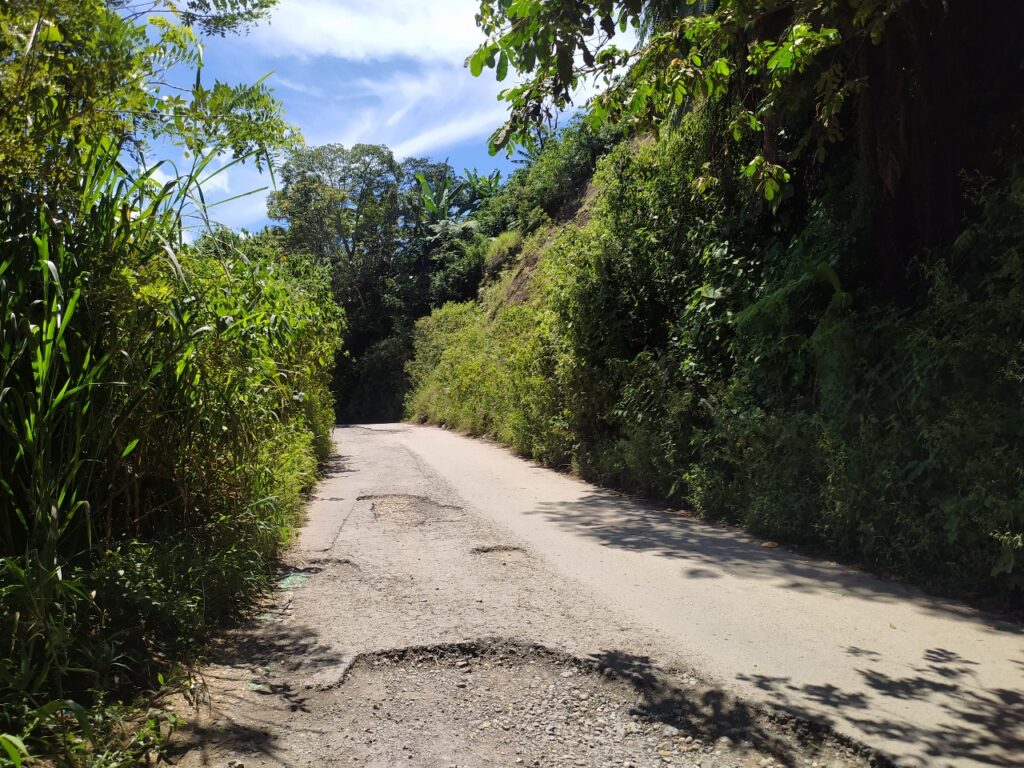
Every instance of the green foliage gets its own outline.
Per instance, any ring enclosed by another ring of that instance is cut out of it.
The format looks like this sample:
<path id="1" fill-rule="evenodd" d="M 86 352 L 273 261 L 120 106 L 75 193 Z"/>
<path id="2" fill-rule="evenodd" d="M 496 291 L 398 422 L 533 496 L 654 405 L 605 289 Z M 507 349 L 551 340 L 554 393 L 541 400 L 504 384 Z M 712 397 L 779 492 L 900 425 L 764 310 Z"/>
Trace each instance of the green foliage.
<path id="1" fill-rule="evenodd" d="M 566 459 L 565 433 L 558 424 L 559 396 L 553 374 L 558 352 L 552 346 L 554 339 L 537 314 L 537 307 L 522 305 L 506 309 L 491 324 L 477 305 L 450 303 L 417 322 L 414 337 L 416 356 L 407 366 L 413 389 L 407 401 L 407 412 L 414 419 L 440 421 L 455 428 L 493 437 L 532 457 L 558 465 Z"/>
<path id="2" fill-rule="evenodd" d="M 158 748 L 174 718 L 139 714 L 139 695 L 165 686 L 174 659 L 192 655 L 209 631 L 268 583 L 272 561 L 300 511 L 302 495 L 329 454 L 333 412 L 329 375 L 343 323 L 323 267 L 299 255 L 286 256 L 273 235 L 241 236 L 213 229 L 192 246 L 184 242 L 183 216 L 206 215 L 201 186 L 218 154 L 266 162 L 292 139 L 264 86 L 204 86 L 197 73 L 181 94 L 174 76 L 200 64 L 198 30 L 223 33 L 250 23 L 271 5 L 267 0 L 234 0 L 146 6 L 162 13 L 147 21 L 121 3 L 55 1 L 5 4 L 0 9 L 0 80 L 3 100 L 0 163 L 0 372 L 0 632 L 6 640 L 0 668 L 0 761 L 23 762 L 26 753 L 58 756 L 63 764 L 125 766 Z M 191 166 L 165 185 L 154 182 L 157 166 L 133 174 L 127 165 L 146 167 L 147 141 L 161 136 L 188 149 Z"/>
<path id="3" fill-rule="evenodd" d="M 289 250 L 310 254 L 331 271 L 335 298 L 347 313 L 346 354 L 339 359 L 333 388 L 338 396 L 338 417 L 346 422 L 400 419 L 405 388 L 404 365 L 411 352 L 411 327 L 416 318 L 447 302 L 475 297 L 482 277 L 485 242 L 477 223 L 466 216 L 498 195 L 499 175 L 484 176 L 468 172 L 466 179 L 457 178 L 449 165 L 413 158 L 398 162 L 387 147 L 374 145 L 326 146 L 294 151 L 281 171 L 282 187 L 270 197 L 270 216 L 289 225 L 282 235 Z"/>
<path id="4" fill-rule="evenodd" d="M 612 147 L 621 134 L 618 130 L 608 127 L 596 131 L 579 121 L 574 121 L 562 131 L 555 133 L 545 133 L 546 138 L 535 154 L 527 156 L 525 166 L 514 173 L 499 192 L 485 199 L 474 216 L 484 234 L 495 236 L 507 230 L 516 229 L 527 235 L 546 222 L 563 214 L 572 203 L 578 200 L 600 157 Z"/>
<path id="5" fill-rule="evenodd" d="M 491 67 L 500 82 L 512 68 L 521 78 L 500 95 L 509 105 L 508 122 L 491 137 L 491 149 L 536 144 L 537 130 L 571 107 L 575 93 L 597 91 L 584 108 L 590 126 L 612 123 L 635 133 L 675 128 L 683 115 L 725 111 L 714 140 L 729 157 L 723 178 L 745 171 L 759 196 L 776 210 L 801 190 L 795 184 L 815 178 L 830 155 L 840 155 L 855 141 L 862 160 L 863 183 L 883 192 L 894 204 L 878 216 L 891 232 L 877 241 L 890 247 L 883 259 L 911 258 L 922 245 L 933 246 L 954 236 L 963 214 L 959 174 L 965 168 L 974 168 L 992 145 L 1006 140 L 1002 121 L 1018 114 L 1021 83 L 1015 31 L 1024 20 L 1024 7 L 1014 0 L 995 0 L 984 13 L 968 2 L 885 0 L 822 1 L 818 0 L 684 0 L 680 2 L 637 0 L 480 0 L 476 21 L 487 39 L 466 61 L 473 76 Z M 628 28 L 641 29 L 641 41 L 628 50 L 616 46 Z"/>
<path id="6" fill-rule="evenodd" d="M 495 276 L 504 267 L 512 263 L 519 254 L 523 244 L 523 235 L 517 230 L 503 232 L 492 238 L 488 244 L 484 256 L 485 268 L 489 276 Z"/>
<path id="7" fill-rule="evenodd" d="M 50 744 L 66 730 L 56 709 L 37 723 L 27 718 L 54 695 L 88 703 L 100 693 L 151 685 L 156 673 L 153 660 L 189 652 L 219 620 L 266 583 L 272 558 L 300 511 L 302 491 L 314 481 L 318 456 L 325 459 L 332 407 L 327 376 L 341 330 L 323 269 L 284 259 L 274 239 L 214 232 L 192 247 L 182 245 L 179 212 L 184 191 L 167 188 L 154 197 L 149 180 L 127 178 L 113 146 L 101 145 L 82 158 L 75 206 L 56 217 L 31 194 L 7 201 L 0 216 L 0 234 L 11 246 L 0 261 L 0 393 L 0 461 L 5 469 L 0 485 L 0 605 L 8 651 L 0 663 L 0 731 L 25 732 L 29 743 Z"/>
<path id="8" fill-rule="evenodd" d="M 473 304 L 447 305 L 417 323 L 409 372 L 414 390 L 406 403 L 411 418 L 435 421 L 502 440 L 521 452 L 623 489 L 691 505 L 707 517 L 741 523 L 763 535 L 822 546 L 875 568 L 957 592 L 994 593 L 1008 599 L 1020 588 L 1024 523 L 1022 488 L 1024 287 L 1020 245 L 1024 224 L 1024 165 L 1013 155 L 1002 158 L 1003 175 L 970 183 L 973 217 L 954 242 L 918 254 L 913 263 L 922 288 L 910 304 L 895 300 L 891 287 L 864 272 L 870 261 L 855 163 L 835 162 L 800 216 L 749 206 L 753 183 L 743 177 L 726 184 L 728 157 L 709 155 L 722 113 L 690 117 L 660 141 L 623 143 L 600 161 L 588 221 L 540 230 L 527 253 Z"/>
<path id="9" fill-rule="evenodd" d="M 631 0 L 568 4 L 557 0 L 537 0 L 508 4 L 482 0 L 476 21 L 488 38 L 468 60 L 472 74 L 479 75 L 484 66 L 495 67 L 500 81 L 509 66 L 528 77 L 524 82 L 501 93 L 512 109 L 509 122 L 492 137 L 492 151 L 513 143 L 532 143 L 532 126 L 572 104 L 573 94 L 584 79 L 599 79 L 606 89 L 590 103 L 590 120 L 596 125 L 612 117 L 648 128 L 668 118 L 683 105 L 723 99 L 737 86 L 753 96 L 738 115 L 749 130 L 763 130 L 764 124 L 779 122 L 798 100 L 802 109 L 807 101 L 793 96 L 795 91 L 810 90 L 821 107 L 818 121 L 830 140 L 837 138 L 829 119 L 837 113 L 851 90 L 860 86 L 836 52 L 842 42 L 854 48 L 883 35 L 888 17 L 899 11 L 900 0 L 826 5 L 809 0 L 787 3 L 784 10 L 771 0 L 725 0 L 716 3 L 654 4 Z M 645 29 L 643 41 L 632 50 L 617 48 L 612 41 L 629 27 Z M 809 85 L 798 77 L 813 67 L 815 78 Z M 846 29 L 850 39 L 845 41 L 837 28 Z M 764 23 L 774 13 L 776 23 Z"/>
<path id="10" fill-rule="evenodd" d="M 183 9 L 161 3 L 147 4 L 145 13 L 133 13 L 105 0 L 30 0 L 0 6 L 0 180 L 4 196 L 30 189 L 52 196 L 74 185 L 78 147 L 108 140 L 141 161 L 149 140 L 161 136 L 196 155 L 223 152 L 261 164 L 295 141 L 277 103 L 262 83 L 237 85 L 222 83 L 204 84 L 201 79 L 201 42 L 190 23 L 224 33 L 253 20 L 272 5 L 271 0 L 205 0 L 189 3 Z M 183 83 L 177 80 L 182 71 L 197 73 Z"/>

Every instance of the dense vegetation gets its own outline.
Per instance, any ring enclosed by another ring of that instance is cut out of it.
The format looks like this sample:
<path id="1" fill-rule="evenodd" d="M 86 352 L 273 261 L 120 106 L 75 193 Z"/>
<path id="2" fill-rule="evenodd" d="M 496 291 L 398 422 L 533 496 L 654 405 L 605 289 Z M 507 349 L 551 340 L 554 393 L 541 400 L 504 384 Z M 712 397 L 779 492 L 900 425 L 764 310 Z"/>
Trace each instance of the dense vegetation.
<path id="1" fill-rule="evenodd" d="M 759 534 L 807 544 L 944 589 L 1012 600 L 1024 582 L 1024 377 L 1024 159 L 1021 155 L 1022 70 L 1011 40 L 1022 10 L 1011 3 L 983 15 L 966 3 L 826 3 L 738 0 L 659 7 L 637 3 L 483 3 L 480 18 L 494 36 L 471 61 L 473 69 L 515 67 L 536 75 L 509 91 L 513 120 L 493 141 L 531 141 L 548 108 L 564 105 L 570 86 L 586 72 L 625 64 L 631 68 L 578 124 L 547 146 L 485 209 L 509 211 L 491 245 L 495 260 L 511 266 L 483 287 L 479 301 L 444 306 L 416 324 L 409 415 L 492 436 L 551 465 L 570 466 L 589 479 L 693 507 L 708 518 L 741 522 Z M 612 114 L 632 136 L 605 154 L 585 196 L 563 158 Z M 611 31 L 618 19 L 643 21 L 646 41 L 632 54 L 583 52 L 596 29 Z M 523 204 L 525 192 L 538 183 L 548 190 L 571 188 L 584 199 L 548 224 Z"/>
<path id="2" fill-rule="evenodd" d="M 329 430 L 336 416 L 348 421 L 413 417 L 490 435 L 544 462 L 793 542 L 804 543 L 944 589 L 1017 601 L 1024 582 L 1024 124 L 1024 72 L 1017 43 L 1024 5 L 998 0 L 981 12 L 964 0 L 482 1 L 478 21 L 488 39 L 467 62 L 472 73 L 518 71 L 508 124 L 492 137 L 492 148 L 520 146 L 523 166 L 506 181 L 370 145 L 303 147 L 264 85 L 204 84 L 200 42 L 244 29 L 264 15 L 274 0 L 146 0 L 27 0 L 0 4 L 0 581 L 0 764 L 19 763 L 30 750 L 63 764 L 130 765 L 149 752 L 170 723 L 145 706 L 214 628 L 266 585 L 307 490 L 331 450 Z M 214 225 L 202 187 L 234 162 L 269 165 L 284 160 L 268 212 L 281 225 L 253 235 Z M 586 77 L 607 87 L 564 131 L 549 127 Z M 640 32 L 635 49 L 612 46 L 630 24 Z M 185 156 L 188 168 L 153 160 Z"/>
<path id="3" fill-rule="evenodd" d="M 350 148 L 334 145 L 293 150 L 281 170 L 280 189 L 270 196 L 269 215 L 287 225 L 278 231 L 289 251 L 307 253 L 331 272 L 334 298 L 348 317 L 345 353 L 339 357 L 334 379 L 339 420 L 346 422 L 400 420 L 406 383 L 404 366 L 411 352 L 412 321 L 449 301 L 461 301 L 474 296 L 481 277 L 486 242 L 475 221 L 465 218 L 498 189 L 498 175 L 484 176 L 468 171 L 460 178 L 448 164 L 415 157 L 398 161 L 386 146 L 358 144 Z"/>
<path id="4" fill-rule="evenodd" d="M 201 188 L 221 167 L 217 155 L 264 162 L 292 142 L 276 104 L 261 86 L 204 85 L 193 72 L 185 89 L 166 86 L 182 68 L 199 66 L 197 29 L 226 34 L 257 17 L 268 1 L 192 2 L 148 22 L 101 0 L 54 0 L 0 5 L 0 79 L 4 106 L 0 120 L 0 436 L 0 725 L 0 763 L 20 763 L 26 752 L 47 754 L 59 762 L 103 766 L 130 764 L 153 747 L 164 721 L 135 707 L 140 692 L 156 691 L 172 678 L 174 661 L 189 658 L 209 631 L 269 582 L 275 554 L 300 511 L 301 495 L 329 454 L 334 407 L 328 383 L 343 319 L 332 299 L 327 271 L 313 260 L 286 252 L 274 234 L 242 236 L 208 224 Z M 157 146 L 189 150 L 193 165 L 179 172 L 147 162 Z M 197 220 L 203 234 L 191 245 L 186 236 Z M 158 169 L 172 180 L 157 183 Z"/>

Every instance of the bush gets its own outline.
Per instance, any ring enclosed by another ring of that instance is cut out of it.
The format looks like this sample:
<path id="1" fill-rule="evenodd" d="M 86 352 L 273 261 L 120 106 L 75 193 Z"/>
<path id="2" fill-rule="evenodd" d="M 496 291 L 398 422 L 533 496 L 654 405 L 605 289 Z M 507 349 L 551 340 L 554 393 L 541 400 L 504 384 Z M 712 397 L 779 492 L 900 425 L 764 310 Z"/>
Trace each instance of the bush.
<path id="1" fill-rule="evenodd" d="M 9 646 L 0 663 L 0 732 L 21 733 L 37 719 L 28 741 L 49 751 L 55 739 L 78 738 L 46 701 L 69 697 L 87 706 L 153 687 L 168 661 L 192 652 L 212 628 L 268 582 L 273 558 L 300 513 L 303 491 L 314 483 L 318 459 L 328 456 L 332 405 L 327 378 L 342 326 L 324 270 L 280 252 L 272 237 L 213 232 L 191 247 L 181 243 L 180 202 L 169 187 L 159 192 L 148 179 L 130 179 L 120 165 L 117 148 L 102 144 L 80 160 L 75 206 L 56 214 L 33 194 L 7 201 L 0 213 L 0 236 L 10 246 L 0 259 L 0 431 L 0 464 L 5 468 L 0 488 L 0 626 Z"/>
<path id="2" fill-rule="evenodd" d="M 518 230 L 504 232 L 494 237 L 489 243 L 484 257 L 486 274 L 493 279 L 505 267 L 512 263 L 521 251 L 523 244 L 523 236 Z"/>
<path id="3" fill-rule="evenodd" d="M 534 231 L 552 219 L 558 218 L 572 202 L 579 199 L 600 157 L 612 148 L 621 135 L 621 131 L 611 128 L 595 131 L 580 121 L 575 121 L 561 131 L 546 138 L 542 149 L 535 154 L 526 158 L 524 167 L 516 171 L 499 193 L 487 199 L 475 216 L 483 233 L 492 236 L 514 229 L 525 235 Z"/>
<path id="4" fill-rule="evenodd" d="M 1006 179 L 987 180 L 973 199 L 976 215 L 954 245 L 918 255 L 916 291 L 894 292 L 867 274 L 863 217 L 845 215 L 864 201 L 851 163 L 833 162 L 834 175 L 811 193 L 806 211 L 790 209 L 777 217 L 751 206 L 751 190 L 730 181 L 707 153 L 713 119 L 692 118 L 657 143 L 619 146 L 600 160 L 590 222 L 541 231 L 539 261 L 489 288 L 479 304 L 445 308 L 418 324 L 409 415 L 490 435 L 539 460 L 571 465 L 586 478 L 655 497 L 689 503 L 706 517 L 742 523 L 760 535 L 821 546 L 874 568 L 952 591 L 1010 596 L 1023 585 L 1024 498 L 1021 494 L 1024 435 L 1024 272 L 1020 246 L 1024 223 L 1024 164 L 1010 160 Z"/>

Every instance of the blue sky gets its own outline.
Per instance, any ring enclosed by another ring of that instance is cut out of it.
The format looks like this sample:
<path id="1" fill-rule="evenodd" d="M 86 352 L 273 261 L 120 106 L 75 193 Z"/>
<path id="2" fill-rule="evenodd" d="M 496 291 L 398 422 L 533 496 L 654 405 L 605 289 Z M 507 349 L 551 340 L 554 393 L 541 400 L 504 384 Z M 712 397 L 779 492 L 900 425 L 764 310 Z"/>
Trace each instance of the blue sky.
<path id="1" fill-rule="evenodd" d="M 206 41 L 204 81 L 251 82 L 271 72 L 268 82 L 284 105 L 288 120 L 301 130 L 309 146 L 330 143 L 384 143 L 392 148 L 397 157 L 426 156 L 439 160 L 448 159 L 459 172 L 465 167 L 483 170 L 511 168 L 506 158 L 488 156 L 486 139 L 502 123 L 505 109 L 496 96 L 502 87 L 488 70 L 475 79 L 464 66 L 464 60 L 483 39 L 473 20 L 478 4 L 473 0 L 378 0 L 372 3 L 349 0 L 281 0 L 270 19 L 245 36 Z M 266 223 L 264 192 L 216 207 L 215 218 L 226 225 L 255 229 Z M 218 175 L 206 190 L 208 199 L 225 198 L 270 184 L 270 180 L 249 168 L 235 166 Z"/>

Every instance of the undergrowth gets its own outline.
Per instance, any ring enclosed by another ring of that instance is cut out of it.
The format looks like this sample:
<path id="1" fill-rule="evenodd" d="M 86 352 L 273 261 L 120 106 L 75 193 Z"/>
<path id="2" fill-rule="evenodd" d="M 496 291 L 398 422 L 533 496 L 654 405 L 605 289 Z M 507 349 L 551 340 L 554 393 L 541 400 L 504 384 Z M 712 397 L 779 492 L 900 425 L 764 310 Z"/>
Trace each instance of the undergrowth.
<path id="1" fill-rule="evenodd" d="M 1024 269 L 1020 247 L 1024 224 L 1024 164 L 1016 157 L 1003 158 L 1004 175 L 967 184 L 973 214 L 954 244 L 914 255 L 907 285 L 899 293 L 870 274 L 870 239 L 864 234 L 871 195 L 859 184 L 856 163 L 835 161 L 804 209 L 792 206 L 775 215 L 756 202 L 747 182 L 731 180 L 707 153 L 716 129 L 712 118 L 695 114 L 657 143 L 619 145 L 600 162 L 589 222 L 538 226 L 527 214 L 491 247 L 501 253 L 535 229 L 550 246 L 524 253 L 483 291 L 479 302 L 447 305 L 417 323 L 407 415 L 490 436 L 548 464 L 570 466 L 587 479 L 692 507 L 707 518 L 741 523 L 758 534 L 810 545 L 937 589 L 1010 601 L 1024 585 L 1024 476 Z M 525 292 L 510 289 L 525 280 Z"/>
<path id="2" fill-rule="evenodd" d="M 0 661 L 0 728 L 10 760 L 24 748 L 72 763 L 114 765 L 154 746 L 159 727 L 130 706 L 140 691 L 160 689 L 177 661 L 189 659 L 212 629 L 268 584 L 273 558 L 300 514 L 302 495 L 329 454 L 333 406 L 327 378 L 342 324 L 324 270 L 295 256 L 285 258 L 270 235 L 244 237 L 215 229 L 191 246 L 182 242 L 180 195 L 188 193 L 194 178 L 160 188 L 146 174 L 132 178 L 120 165 L 118 147 L 103 143 L 81 155 L 74 194 L 59 209 L 32 193 L 6 201 L 0 213 L 0 239 L 9 244 L 0 260 L 0 466 L 0 633 L 8 644 Z"/>

